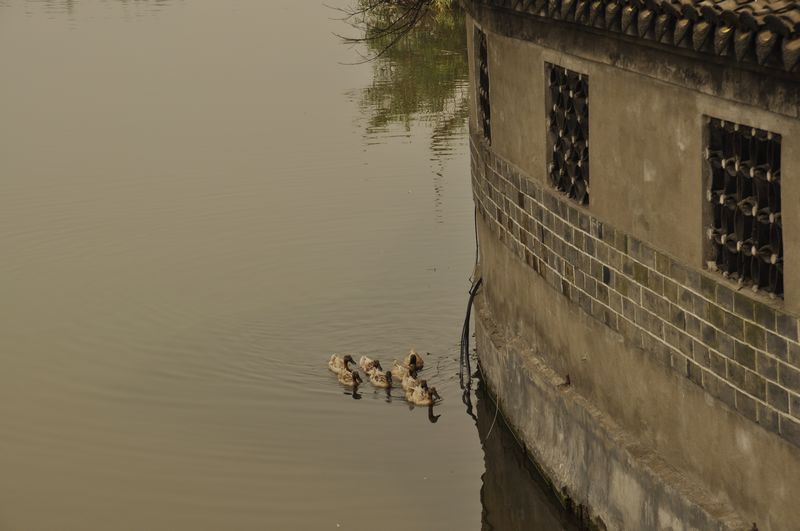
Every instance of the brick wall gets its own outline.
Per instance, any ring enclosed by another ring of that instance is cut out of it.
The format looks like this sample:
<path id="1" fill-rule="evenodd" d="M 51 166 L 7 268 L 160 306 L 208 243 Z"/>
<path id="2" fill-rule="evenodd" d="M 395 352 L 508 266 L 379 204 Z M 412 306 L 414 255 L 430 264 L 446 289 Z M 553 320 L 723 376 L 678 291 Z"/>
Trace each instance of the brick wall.
<path id="1" fill-rule="evenodd" d="M 800 447 L 800 348 L 797 317 L 781 311 L 779 305 L 746 291 L 738 291 L 732 283 L 680 262 L 595 217 L 556 190 L 531 179 L 497 155 L 481 139 L 471 138 L 473 194 L 478 212 L 493 234 L 552 288 L 623 337 L 626 345 L 645 350 L 657 363 L 668 366 L 749 419 Z"/>

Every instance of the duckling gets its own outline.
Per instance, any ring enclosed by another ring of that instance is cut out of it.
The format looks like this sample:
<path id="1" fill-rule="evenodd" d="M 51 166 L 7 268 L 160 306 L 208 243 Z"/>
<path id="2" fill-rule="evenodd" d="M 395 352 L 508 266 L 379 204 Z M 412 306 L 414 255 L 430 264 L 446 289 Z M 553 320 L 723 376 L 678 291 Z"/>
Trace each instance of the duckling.
<path id="1" fill-rule="evenodd" d="M 417 388 L 422 388 L 423 382 L 427 388 L 427 380 L 417 380 L 415 379 L 416 383 L 405 388 L 406 394 L 406 398 L 409 399 L 411 395 L 415 392 Z M 406 382 L 407 384 L 411 384 L 411 381 L 407 379 Z M 409 377 L 411 376 L 409 373 Z"/>
<path id="2" fill-rule="evenodd" d="M 340 383 L 349 387 L 357 388 L 362 382 L 359 372 L 356 370 L 344 370 L 339 373 L 338 379 Z"/>
<path id="3" fill-rule="evenodd" d="M 391 371 L 395 379 L 401 381 L 410 374 L 411 368 L 407 365 L 402 364 L 396 360 L 395 360 Z"/>
<path id="4" fill-rule="evenodd" d="M 411 369 L 402 379 L 401 384 L 403 389 L 407 391 L 419 385 L 417 378 L 417 374 L 415 369 Z"/>
<path id="5" fill-rule="evenodd" d="M 435 387 L 428 387 L 426 380 L 421 380 L 418 386 L 412 388 L 407 391 L 407 397 L 408 401 L 416 405 L 423 406 L 433 405 L 436 400 L 441 398 Z"/>
<path id="6" fill-rule="evenodd" d="M 412 348 L 406 356 L 404 362 L 407 367 L 415 366 L 418 371 L 423 369 L 424 362 L 421 356 Z"/>
<path id="7" fill-rule="evenodd" d="M 392 375 L 391 371 L 387 371 L 383 373 L 376 369 L 374 369 L 369 375 L 370 381 L 373 386 L 386 389 L 391 388 L 393 384 Z"/>
<path id="8" fill-rule="evenodd" d="M 350 370 L 348 365 L 351 363 L 355 363 L 351 355 L 349 354 L 345 355 L 343 358 L 336 354 L 332 354 L 329 360 L 328 366 L 331 371 L 339 375 L 343 370 Z"/>
<path id="9" fill-rule="evenodd" d="M 366 356 L 362 356 L 359 361 L 358 365 L 367 375 L 372 374 L 373 370 L 377 369 L 381 371 L 383 370 L 379 361 L 377 360 L 373 360 Z"/>

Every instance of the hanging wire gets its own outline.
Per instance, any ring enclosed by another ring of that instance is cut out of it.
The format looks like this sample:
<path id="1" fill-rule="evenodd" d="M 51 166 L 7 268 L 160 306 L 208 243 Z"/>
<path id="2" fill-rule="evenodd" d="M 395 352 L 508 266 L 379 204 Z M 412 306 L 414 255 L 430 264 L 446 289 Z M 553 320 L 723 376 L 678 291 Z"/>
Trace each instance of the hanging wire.
<path id="1" fill-rule="evenodd" d="M 465 405 L 467 414 L 477 422 L 477 417 L 473 411 L 472 400 L 472 375 L 469 344 L 471 312 L 475 297 L 482 283 L 482 277 L 474 278 L 478 271 L 479 257 L 479 246 L 477 222 L 477 206 L 474 211 L 475 249 L 475 262 L 472 275 L 470 277 L 471 286 L 469 290 L 469 296 L 466 313 L 461 335 L 460 348 L 459 374 L 460 386 L 463 391 L 462 396 L 462 401 Z"/>
<path id="2" fill-rule="evenodd" d="M 473 222 L 474 226 L 475 250 L 475 255 L 473 271 L 472 275 L 470 275 L 469 280 L 471 283 L 474 282 L 474 276 L 477 271 L 477 267 L 479 263 L 479 242 L 478 238 L 477 217 L 478 209 L 479 208 L 475 207 L 473 212 L 474 216 Z"/>
<path id="3" fill-rule="evenodd" d="M 482 443 L 486 442 L 491 434 L 496 422 L 500 408 L 499 401 L 499 396 L 497 396 L 496 399 L 494 416 L 492 422 L 488 431 L 483 439 Z"/>
<path id="4" fill-rule="evenodd" d="M 471 311 L 475 296 L 482 283 L 482 278 L 478 278 L 472 285 L 469 291 L 470 296 L 467 307 L 466 315 L 462 331 L 460 350 L 459 376 L 462 393 L 462 401 L 466 408 L 467 414 L 477 422 L 477 417 L 473 411 L 471 396 L 472 375 L 469 348 L 469 342 Z"/>
<path id="5" fill-rule="evenodd" d="M 471 389 L 471 380 L 472 374 L 469 347 L 470 327 L 471 313 L 474 299 L 482 283 L 482 277 L 479 277 L 472 285 L 469 291 L 469 298 L 464 323 L 462 329 L 460 348 L 460 368 L 459 375 L 461 388 L 467 390 Z"/>

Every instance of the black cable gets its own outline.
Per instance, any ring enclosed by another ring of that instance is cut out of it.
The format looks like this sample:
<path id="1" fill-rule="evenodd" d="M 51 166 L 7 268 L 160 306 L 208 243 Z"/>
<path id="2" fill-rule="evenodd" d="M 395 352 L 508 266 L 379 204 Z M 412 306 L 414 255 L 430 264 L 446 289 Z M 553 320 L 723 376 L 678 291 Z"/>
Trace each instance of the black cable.
<path id="1" fill-rule="evenodd" d="M 476 269 L 479 262 L 479 242 L 478 238 L 477 217 L 478 209 L 476 205 L 473 212 L 474 216 L 474 226 L 475 248 L 475 258 L 473 270 L 473 275 Z M 469 281 L 472 282 L 473 278 L 471 275 Z"/>
<path id="2" fill-rule="evenodd" d="M 470 385 L 472 371 L 469 353 L 469 336 L 471 313 L 474 299 L 482 283 L 482 277 L 475 281 L 469 291 L 469 296 L 465 320 L 462 329 L 460 363 L 460 384 L 462 389 L 468 388 Z M 466 379 L 466 385 L 464 375 L 465 371 L 467 376 Z"/>
<path id="3" fill-rule="evenodd" d="M 470 279 L 471 285 L 464 324 L 463 323 L 460 345 L 460 353 L 459 372 L 460 386 L 463 391 L 462 396 L 462 401 L 466 407 L 467 412 L 477 423 L 477 418 L 473 411 L 471 396 L 471 380 L 472 376 L 469 347 L 469 340 L 471 312 L 475 297 L 482 283 L 482 276 L 476 280 L 471 275 Z M 474 210 L 475 250 L 475 263 L 473 269 L 473 275 L 478 270 L 479 256 L 479 246 L 477 220 L 477 206 Z"/>

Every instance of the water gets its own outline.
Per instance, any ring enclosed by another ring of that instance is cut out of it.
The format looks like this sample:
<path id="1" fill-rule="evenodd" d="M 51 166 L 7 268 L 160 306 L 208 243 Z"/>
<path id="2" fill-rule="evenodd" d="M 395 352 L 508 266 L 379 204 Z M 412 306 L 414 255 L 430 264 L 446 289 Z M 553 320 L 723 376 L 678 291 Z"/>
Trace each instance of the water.
<path id="1" fill-rule="evenodd" d="M 458 340 L 474 254 L 472 211 L 464 120 L 465 71 L 446 82 L 431 74 L 410 104 L 403 99 L 416 75 L 399 58 L 347 67 L 365 51 L 343 46 L 334 34 L 349 31 L 329 8 L 317 2 L 292 0 L 180 1 L 0 0 L 0 341 L 0 530 L 412 529 L 424 530 L 492 528 L 482 503 L 503 492 L 483 462 L 515 462 L 510 447 L 483 447 L 474 421 L 465 413 L 458 386 Z M 445 398 L 433 411 L 410 408 L 397 391 L 388 396 L 365 385 L 355 401 L 325 368 L 331 351 L 354 351 L 389 361 L 413 347 L 427 353 L 425 374 Z M 458 69 L 464 57 L 442 52 L 440 59 Z M 530 511 L 549 513 L 552 507 L 531 500 Z"/>

